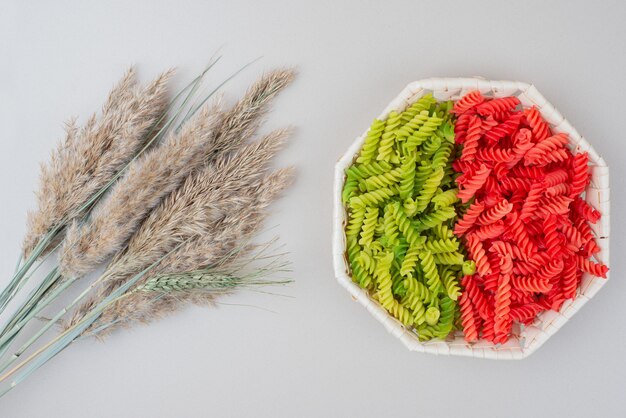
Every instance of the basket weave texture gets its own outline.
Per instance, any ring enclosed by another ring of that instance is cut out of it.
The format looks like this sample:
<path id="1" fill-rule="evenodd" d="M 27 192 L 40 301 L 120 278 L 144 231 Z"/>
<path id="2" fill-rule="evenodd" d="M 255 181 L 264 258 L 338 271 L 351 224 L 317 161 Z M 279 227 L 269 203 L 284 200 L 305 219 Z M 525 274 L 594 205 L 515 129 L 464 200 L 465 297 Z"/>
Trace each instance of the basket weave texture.
<path id="1" fill-rule="evenodd" d="M 598 278 L 587 273 L 584 274 L 576 299 L 565 301 L 560 312 L 548 311 L 540 314 L 532 326 L 518 326 L 514 336 L 506 344 L 496 345 L 482 340 L 476 343 L 466 343 L 460 331 L 446 340 L 419 341 L 415 333 L 405 327 L 369 296 L 368 292 L 352 281 L 346 257 L 346 243 L 344 230 L 346 223 L 346 211 L 341 199 L 346 169 L 352 164 L 362 145 L 368 130 L 356 139 L 336 165 L 334 183 L 333 240 L 333 262 L 336 277 L 340 284 L 381 323 L 410 350 L 442 355 L 456 355 L 503 360 L 525 358 L 534 352 L 558 330 L 605 285 L 608 279 Z M 431 93 L 438 101 L 457 100 L 471 90 L 479 90 L 484 96 L 497 98 L 508 96 L 517 96 L 524 107 L 536 106 L 543 117 L 550 125 L 554 133 L 563 132 L 569 134 L 569 146 L 573 153 L 588 152 L 591 170 L 591 181 L 585 193 L 585 200 L 602 214 L 601 220 L 592 226 L 601 250 L 595 257 L 609 267 L 610 204 L 609 171 L 604 160 L 576 130 L 534 86 L 523 82 L 486 80 L 478 78 L 430 78 L 410 83 L 382 112 L 378 119 L 385 119 L 391 110 L 401 112 L 425 94 Z"/>

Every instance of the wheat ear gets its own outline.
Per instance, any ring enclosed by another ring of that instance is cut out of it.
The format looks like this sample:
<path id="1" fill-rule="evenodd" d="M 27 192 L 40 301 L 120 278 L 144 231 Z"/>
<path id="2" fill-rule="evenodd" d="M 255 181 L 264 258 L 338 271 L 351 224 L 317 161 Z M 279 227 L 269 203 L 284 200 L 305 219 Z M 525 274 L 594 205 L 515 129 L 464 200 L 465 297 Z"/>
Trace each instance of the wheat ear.
<path id="1" fill-rule="evenodd" d="M 180 248 L 164 259 L 154 271 L 149 273 L 140 285 L 106 309 L 98 319 L 89 329 L 87 333 L 97 332 L 98 337 L 103 337 L 117 329 L 130 326 L 135 323 L 148 323 L 176 311 L 185 303 L 212 304 L 217 296 L 232 292 L 246 283 L 233 274 L 227 276 L 210 270 L 199 273 L 180 273 L 185 267 L 187 271 L 198 270 L 229 257 L 235 247 L 246 241 L 257 232 L 266 214 L 266 208 L 291 182 L 293 175 L 293 168 L 286 168 L 275 172 L 263 179 L 254 192 L 251 201 L 226 217 L 216 226 L 213 234 L 198 237 Z M 87 302 L 84 308 L 86 310 L 105 295 L 100 295 Z M 86 312 L 79 311 L 68 325 L 78 322 Z M 207 292 L 207 283 L 213 285 L 212 292 Z M 216 285 L 216 281 L 224 285 Z"/>

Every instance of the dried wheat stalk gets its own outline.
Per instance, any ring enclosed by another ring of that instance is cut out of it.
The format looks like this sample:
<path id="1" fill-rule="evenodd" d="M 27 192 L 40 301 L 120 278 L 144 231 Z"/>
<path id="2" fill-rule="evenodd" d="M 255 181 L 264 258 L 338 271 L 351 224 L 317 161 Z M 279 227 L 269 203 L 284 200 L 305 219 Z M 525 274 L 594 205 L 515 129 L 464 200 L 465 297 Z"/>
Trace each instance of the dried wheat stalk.
<path id="1" fill-rule="evenodd" d="M 208 258 L 212 252 L 220 252 L 221 241 L 213 238 L 224 236 L 236 244 L 243 237 L 242 232 L 250 230 L 261 221 L 255 221 L 254 203 L 257 198 L 265 207 L 273 194 L 269 187 L 274 187 L 277 192 L 284 188 L 291 172 L 287 169 L 265 178 L 267 164 L 283 145 L 289 130 L 277 130 L 252 143 L 245 145 L 233 155 L 223 154 L 212 163 L 188 178 L 180 188 L 165 199 L 150 215 L 131 239 L 127 248 L 116 256 L 105 272 L 106 284 L 96 295 L 79 307 L 70 323 L 75 323 L 99 301 L 126 280 L 161 258 L 167 256 L 154 271 L 183 271 L 198 268 L 189 266 L 197 263 L 197 257 Z M 228 228 L 233 215 L 240 226 L 236 228 Z M 181 243 L 185 244 L 172 254 L 165 256 Z M 193 248 L 196 242 L 200 243 L 200 253 Z M 227 229 L 219 236 L 221 223 Z M 249 224 L 240 224 L 249 217 Z"/>
<path id="2" fill-rule="evenodd" d="M 206 108 L 194 117 L 199 106 L 192 106 L 176 131 L 167 136 L 167 131 L 192 99 L 199 82 L 212 64 L 182 92 L 189 91 L 175 115 L 163 124 L 166 111 L 166 84 L 172 72 L 165 73 L 144 88 L 138 86 L 132 68 L 112 91 L 99 117 L 92 116 L 80 130 L 73 121 L 68 124 L 66 137 L 42 171 L 37 211 L 29 215 L 29 229 L 23 245 L 23 253 L 30 256 L 20 264 L 9 285 L 0 295 L 0 311 L 22 287 L 43 248 L 52 249 L 51 238 L 65 237 L 60 259 L 62 275 L 56 266 L 13 315 L 0 336 L 0 383 L 8 382 L 0 392 L 1 396 L 85 333 L 104 335 L 119 327 L 153 320 L 177 309 L 184 303 L 212 303 L 215 296 L 243 286 L 284 282 L 261 280 L 264 274 L 281 271 L 270 265 L 245 273 L 237 259 L 256 247 L 250 243 L 266 215 L 266 207 L 289 184 L 293 169 L 270 172 L 268 164 L 282 146 L 289 131 L 278 130 L 250 143 L 268 110 L 271 99 L 293 80 L 293 70 L 278 70 L 266 74 L 250 88 L 239 102 L 225 111 L 215 106 Z M 50 318 L 20 347 L 11 347 L 25 326 L 79 278 L 113 253 L 113 258 L 102 276 L 82 291 L 80 295 Z M 63 332 L 24 356 L 56 324 L 87 296 L 87 301 L 75 311 Z M 166 137 L 164 142 L 151 148 L 152 141 Z"/>
<path id="3" fill-rule="evenodd" d="M 293 174 L 293 168 L 276 171 L 260 181 L 251 191 L 252 198 L 240 201 L 240 205 L 223 218 L 213 229 L 212 233 L 198 236 L 167 257 L 142 280 L 141 284 L 104 311 L 97 321 L 88 329 L 87 334 L 99 329 L 98 336 L 103 337 L 117 329 L 130 326 L 135 323 L 148 323 L 175 311 L 185 304 L 191 303 L 200 304 L 212 304 L 217 296 L 227 294 L 237 288 L 237 277 L 228 276 L 234 280 L 220 288 L 212 288 L 210 292 L 205 291 L 201 277 L 191 282 L 187 279 L 187 285 L 183 287 L 178 281 L 178 288 L 163 286 L 164 281 L 180 280 L 180 272 L 199 270 L 228 258 L 236 248 L 257 232 L 266 214 L 266 208 L 291 181 Z M 68 326 L 76 323 L 84 314 L 79 311 Z M 98 295 L 86 305 L 92 306 L 105 295 Z M 215 282 L 215 275 L 206 276 L 206 281 Z M 154 278 L 160 278 L 161 286 L 154 286 Z M 153 286 L 145 286 L 152 281 Z M 227 262 L 220 267 L 229 266 Z"/>
<path id="4" fill-rule="evenodd" d="M 93 115 L 80 130 L 74 120 L 67 123 L 65 139 L 52 154 L 49 164 L 42 166 L 40 178 L 40 187 L 37 193 L 37 210 L 29 213 L 27 233 L 23 243 L 23 255 L 28 256 L 41 238 L 51 230 L 64 224 L 80 215 L 77 211 L 123 167 L 138 151 L 145 143 L 147 134 L 155 125 L 167 106 L 167 83 L 173 72 L 168 71 L 143 88 L 137 85 L 134 69 L 130 69 L 109 95 L 99 118 Z"/>
<path id="5" fill-rule="evenodd" d="M 267 112 L 270 101 L 293 80 L 294 70 L 278 69 L 263 75 L 232 108 L 223 113 L 215 109 L 210 109 L 194 121 L 186 123 L 181 133 L 134 164 L 127 175 L 113 190 L 110 197 L 94 211 L 91 222 L 80 226 L 75 222 L 69 229 L 61 255 L 61 270 L 64 276 L 79 276 L 85 274 L 116 251 L 121 249 L 143 219 L 165 196 L 176 189 L 185 178 L 201 164 L 227 154 L 237 149 L 253 135 Z"/>
<path id="6" fill-rule="evenodd" d="M 90 220 L 82 224 L 74 222 L 68 229 L 60 255 L 61 273 L 67 277 L 84 275 L 122 248 L 146 216 L 160 203 L 163 198 L 178 188 L 185 179 L 194 171 L 200 169 L 207 159 L 214 152 L 215 130 L 222 118 L 221 104 L 216 103 L 205 107 L 177 133 L 172 133 L 165 142 L 153 148 L 131 164 L 126 174 L 113 188 L 105 200 L 93 210 Z"/>

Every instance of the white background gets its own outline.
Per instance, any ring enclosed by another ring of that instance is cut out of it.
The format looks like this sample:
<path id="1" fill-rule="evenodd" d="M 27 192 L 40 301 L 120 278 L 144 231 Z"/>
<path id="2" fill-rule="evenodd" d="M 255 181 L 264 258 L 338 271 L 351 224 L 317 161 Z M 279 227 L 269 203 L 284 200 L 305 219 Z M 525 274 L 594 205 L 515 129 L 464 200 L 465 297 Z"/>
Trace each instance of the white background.
<path id="1" fill-rule="evenodd" d="M 433 417 L 626 416 L 624 389 L 626 385 L 626 285 L 624 281 L 625 189 L 624 87 L 626 83 L 625 14 L 624 2 L 522 1 L 268 1 L 22 1 L 1 2 L 0 21 L 0 283 L 9 276 L 24 232 L 25 211 L 33 206 L 39 165 L 62 134 L 62 121 L 75 114 L 83 120 L 99 107 L 111 86 L 133 62 L 144 80 L 171 66 L 179 66 L 176 88 L 193 77 L 222 44 L 225 58 L 210 78 L 214 83 L 259 54 L 265 58 L 226 87 L 227 97 L 233 101 L 262 70 L 278 65 L 296 65 L 301 72 L 297 82 L 279 98 L 267 127 L 293 124 L 298 128 L 291 144 L 281 156 L 279 165 L 296 164 L 298 181 L 274 207 L 269 226 L 274 224 L 291 254 L 296 284 L 276 291 L 292 297 L 245 293 L 228 299 L 216 309 L 189 308 L 155 324 L 117 333 L 104 343 L 89 340 L 71 347 L 0 401 L 0 417 L 223 417 L 412 416 Z M 380 111 L 409 81 L 434 76 L 476 76 L 532 82 L 586 136 L 611 167 L 613 217 L 611 282 L 533 356 L 520 362 L 500 362 L 410 353 L 337 284 L 331 268 L 331 188 L 334 162 Z"/>

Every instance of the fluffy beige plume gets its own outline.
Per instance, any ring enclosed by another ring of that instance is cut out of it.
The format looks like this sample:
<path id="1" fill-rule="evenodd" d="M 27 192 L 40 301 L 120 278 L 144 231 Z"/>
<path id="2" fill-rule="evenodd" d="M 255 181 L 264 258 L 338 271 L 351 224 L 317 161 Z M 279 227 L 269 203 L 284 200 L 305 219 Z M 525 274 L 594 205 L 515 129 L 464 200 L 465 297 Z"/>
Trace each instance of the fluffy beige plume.
<path id="1" fill-rule="evenodd" d="M 121 249 L 143 220 L 160 202 L 163 198 L 178 188 L 187 176 L 201 168 L 209 156 L 213 154 L 215 142 L 215 130 L 222 118 L 221 105 L 217 103 L 206 106 L 177 133 L 172 133 L 165 142 L 153 148 L 131 164 L 126 174 L 113 188 L 104 201 L 93 210 L 90 220 L 82 224 L 75 222 L 68 229 L 60 257 L 61 272 L 65 277 L 81 276 L 90 271 L 110 256 Z"/>
<path id="2" fill-rule="evenodd" d="M 263 210 L 289 183 L 294 169 L 284 169 L 264 178 L 267 164 L 281 147 L 287 135 L 288 130 L 276 130 L 258 141 L 245 146 L 233 156 L 224 155 L 201 171 L 191 176 L 179 190 L 166 198 L 150 215 L 131 239 L 127 248 L 116 256 L 105 273 L 108 279 L 95 294 L 77 309 L 67 326 L 73 325 L 102 300 L 125 281 L 165 256 L 158 266 L 145 276 L 146 280 L 158 273 L 165 273 L 200 268 L 220 259 L 237 245 L 245 241 L 256 231 L 264 216 Z M 182 242 L 182 247 L 172 252 Z"/>
<path id="3" fill-rule="evenodd" d="M 266 173 L 268 163 L 282 146 L 288 134 L 288 130 L 276 130 L 257 141 L 247 144 L 239 149 L 234 155 L 223 155 L 186 180 L 178 190 L 170 195 L 149 215 L 129 242 L 127 248 L 116 256 L 105 273 L 112 284 L 124 280 L 141 271 L 191 237 L 210 234 L 214 225 L 225 217 L 242 202 L 248 202 L 250 187 Z"/>
<path id="4" fill-rule="evenodd" d="M 176 189 L 184 179 L 204 161 L 210 161 L 238 149 L 254 134 L 267 111 L 272 99 L 294 79 L 294 71 L 279 69 L 263 75 L 232 108 L 223 113 L 213 109 L 194 121 L 185 124 L 182 132 L 167 143 L 157 148 L 133 165 L 124 179 L 115 187 L 106 201 L 94 210 L 91 222 L 81 225 L 75 223 L 69 228 L 61 255 L 62 273 L 66 276 L 79 276 L 88 272 L 115 252 L 121 249 L 143 219 L 165 196 Z M 219 114 L 220 126 L 215 126 Z"/>
<path id="5" fill-rule="evenodd" d="M 156 269 L 145 276 L 142 282 L 158 275 L 174 272 L 191 271 L 204 268 L 228 258 L 238 246 L 247 241 L 257 232 L 266 215 L 266 208 L 290 183 L 293 176 L 293 169 L 289 168 L 277 171 L 260 181 L 251 192 L 250 200 L 246 202 L 241 201 L 239 206 L 220 221 L 209 234 L 199 236 L 187 243 L 164 259 Z M 204 304 L 212 304 L 218 296 L 229 293 L 237 288 L 237 286 L 208 292 L 201 289 L 194 291 L 174 291 L 165 293 L 157 292 L 132 291 L 106 309 L 94 324 L 89 328 L 88 333 L 100 329 L 98 337 L 104 337 L 116 329 L 131 326 L 135 323 L 149 323 L 179 309 L 187 303 Z M 87 311 L 105 295 L 101 295 L 90 300 L 84 307 Z M 77 312 L 70 325 L 78 321 L 85 314 Z"/>
<path id="6" fill-rule="evenodd" d="M 216 136 L 216 148 L 223 152 L 229 152 L 235 150 L 253 136 L 268 111 L 271 100 L 282 90 L 292 82 L 296 74 L 295 69 L 276 69 L 265 74 L 249 88 L 245 95 L 225 114 L 224 120 Z"/>
<path id="7" fill-rule="evenodd" d="M 155 125 L 167 107 L 167 83 L 172 74 L 171 70 L 164 73 L 143 89 L 137 85 L 134 69 L 130 69 L 112 91 L 103 107 L 101 117 L 92 116 L 82 129 L 78 129 L 73 121 L 68 124 L 66 138 L 53 153 L 48 165 L 42 166 L 40 178 L 40 187 L 37 193 L 37 210 L 29 213 L 27 233 L 23 245 L 23 252 L 25 256 L 29 255 L 41 238 L 54 228 L 60 226 L 80 215 L 77 211 L 98 191 L 109 182 L 118 171 L 133 158 L 145 143 L 147 134 Z"/>

